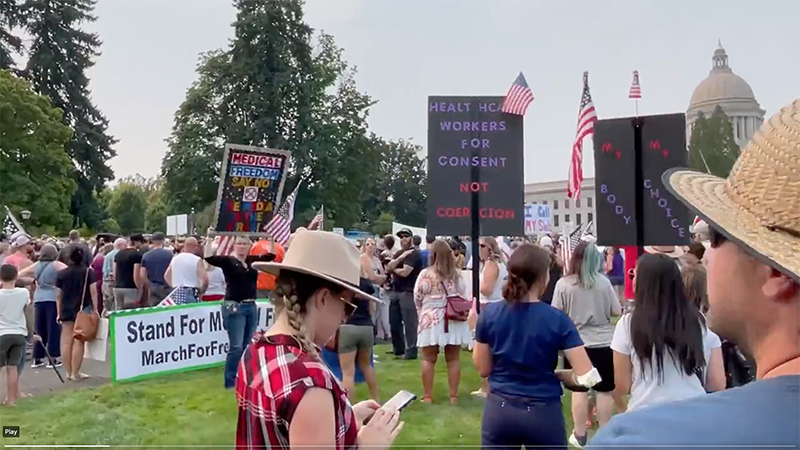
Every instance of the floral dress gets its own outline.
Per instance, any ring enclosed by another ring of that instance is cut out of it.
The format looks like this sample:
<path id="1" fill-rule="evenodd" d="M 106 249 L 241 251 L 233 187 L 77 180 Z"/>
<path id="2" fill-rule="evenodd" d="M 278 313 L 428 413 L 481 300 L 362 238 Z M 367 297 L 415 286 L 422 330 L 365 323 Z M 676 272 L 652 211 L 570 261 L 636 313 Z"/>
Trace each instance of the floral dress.
<path id="1" fill-rule="evenodd" d="M 466 282 L 460 276 L 454 280 L 442 280 L 432 267 L 428 267 L 421 272 L 415 285 L 414 298 L 418 314 L 418 336 L 417 347 L 437 346 L 442 347 L 449 345 L 459 346 L 471 343 L 471 334 L 467 322 L 449 321 L 447 333 L 445 330 L 445 322 L 446 300 L 447 294 L 464 296 L 466 291 Z"/>

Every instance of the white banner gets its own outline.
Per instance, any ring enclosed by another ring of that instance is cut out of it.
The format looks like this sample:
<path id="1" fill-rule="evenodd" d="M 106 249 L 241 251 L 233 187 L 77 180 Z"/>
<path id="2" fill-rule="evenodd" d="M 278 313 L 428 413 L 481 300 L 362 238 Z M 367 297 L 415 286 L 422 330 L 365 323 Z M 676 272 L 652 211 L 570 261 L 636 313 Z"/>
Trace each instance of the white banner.
<path id="1" fill-rule="evenodd" d="M 525 234 L 543 234 L 551 231 L 551 217 L 550 206 L 546 205 L 533 204 L 529 205 L 525 205 Z"/>
<path id="2" fill-rule="evenodd" d="M 229 346 L 227 333 L 222 325 L 221 302 L 204 302 L 192 304 L 138 309 L 116 312 L 109 317 L 110 327 L 112 378 L 114 382 L 136 380 L 169 373 L 176 373 L 212 367 L 224 363 Z M 266 330 L 274 321 L 272 305 L 267 302 L 258 302 L 258 330 Z"/>

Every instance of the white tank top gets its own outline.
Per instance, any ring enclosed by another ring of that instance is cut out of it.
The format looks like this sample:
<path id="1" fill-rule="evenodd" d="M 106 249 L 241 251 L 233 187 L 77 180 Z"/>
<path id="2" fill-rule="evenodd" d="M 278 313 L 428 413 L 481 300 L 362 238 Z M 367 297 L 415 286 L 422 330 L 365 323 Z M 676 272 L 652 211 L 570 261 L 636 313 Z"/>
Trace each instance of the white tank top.
<path id="1" fill-rule="evenodd" d="M 185 287 L 200 288 L 200 281 L 197 276 L 197 268 L 200 258 L 192 253 L 181 253 L 174 257 L 171 262 L 172 272 L 172 288 Z"/>
<path id="2" fill-rule="evenodd" d="M 505 266 L 502 262 L 498 262 L 498 277 L 491 295 L 487 297 L 481 294 L 480 299 L 481 303 L 490 303 L 497 302 L 503 300 L 502 293 L 502 288 L 505 284 L 507 280 L 507 270 Z M 485 264 L 481 270 L 481 278 L 483 277 L 483 273 L 486 267 Z"/>
<path id="3" fill-rule="evenodd" d="M 207 295 L 225 295 L 226 291 L 226 281 L 222 269 L 218 267 L 210 266 L 208 268 L 208 281 L 209 279 L 208 287 L 205 293 Z"/>

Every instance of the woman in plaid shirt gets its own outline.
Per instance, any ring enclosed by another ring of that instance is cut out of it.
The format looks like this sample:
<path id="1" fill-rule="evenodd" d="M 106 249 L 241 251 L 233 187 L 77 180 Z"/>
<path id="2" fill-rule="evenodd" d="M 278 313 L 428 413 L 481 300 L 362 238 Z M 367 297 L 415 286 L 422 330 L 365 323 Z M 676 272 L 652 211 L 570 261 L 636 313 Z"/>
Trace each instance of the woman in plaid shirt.
<path id="1" fill-rule="evenodd" d="M 275 324 L 267 331 L 257 333 L 240 361 L 235 386 L 238 404 L 236 447 L 242 449 L 353 449 L 363 446 L 376 449 L 388 449 L 402 428 L 398 412 L 379 409 L 380 405 L 371 400 L 351 405 L 339 381 L 320 359 L 319 350 L 355 310 L 353 299 L 355 295 L 375 301 L 380 301 L 358 289 L 360 267 L 358 250 L 342 236 L 322 231 L 302 231 L 296 235 L 282 263 L 271 262 L 253 263 L 254 268 L 277 276 L 275 289 L 270 297 L 276 312 Z"/>

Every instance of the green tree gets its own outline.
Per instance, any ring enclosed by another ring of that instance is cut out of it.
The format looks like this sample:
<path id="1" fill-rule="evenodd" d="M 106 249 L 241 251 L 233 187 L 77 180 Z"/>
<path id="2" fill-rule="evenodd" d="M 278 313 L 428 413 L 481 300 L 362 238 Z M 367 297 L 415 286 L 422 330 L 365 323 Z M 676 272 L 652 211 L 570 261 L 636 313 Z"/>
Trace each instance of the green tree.
<path id="1" fill-rule="evenodd" d="M 177 112 L 167 154 L 161 164 L 170 212 L 190 208 L 200 211 L 216 200 L 218 178 L 225 142 L 290 150 L 293 156 L 286 187 L 288 191 L 303 180 L 295 207 L 295 226 L 306 225 L 321 203 L 338 223 L 349 225 L 361 221 L 363 204 L 368 198 L 373 175 L 379 168 L 380 154 L 367 134 L 366 117 L 373 100 L 357 90 L 354 79 L 355 69 L 348 66 L 331 36 L 321 33 L 314 41 L 311 28 L 303 21 L 302 0 L 238 0 L 233 3 L 238 10 L 234 28 L 235 37 L 228 50 L 219 50 L 202 55 L 197 71 L 198 77 Z"/>
<path id="2" fill-rule="evenodd" d="M 130 180 L 122 180 L 112 189 L 109 200 L 108 207 L 108 211 L 111 217 L 118 225 L 121 233 L 127 235 L 133 233 L 145 231 L 146 215 L 148 204 L 147 194 L 141 185 L 135 183 Z"/>
<path id="3" fill-rule="evenodd" d="M 385 212 L 380 214 L 377 218 L 372 224 L 371 232 L 379 236 L 383 236 L 392 232 L 392 226 L 395 221 L 394 216 L 390 213 Z"/>
<path id="4" fill-rule="evenodd" d="M 95 20 L 93 13 L 96 0 L 23 0 L 22 11 L 27 20 L 26 29 L 32 40 L 29 58 L 24 73 L 39 93 L 50 98 L 52 104 L 64 111 L 64 122 L 74 130 L 72 138 L 66 147 L 74 168 L 73 178 L 78 184 L 69 209 L 75 226 L 99 227 L 105 218 L 95 195 L 113 178 L 113 172 L 108 165 L 108 160 L 116 155 L 113 146 L 117 141 L 107 133 L 108 121 L 90 99 L 89 80 L 85 72 L 94 65 L 94 59 L 99 55 L 100 39 L 96 34 L 83 31 L 79 26 Z"/>
<path id="5" fill-rule="evenodd" d="M 690 143 L 689 159 L 691 168 L 723 178 L 727 177 L 740 153 L 740 149 L 734 138 L 732 126 L 729 118 L 718 105 L 710 117 L 706 117 L 701 111 L 693 125 Z"/>
<path id="6" fill-rule="evenodd" d="M 378 212 L 388 212 L 399 222 L 415 226 L 424 226 L 426 222 L 427 180 L 427 174 L 425 170 L 425 160 L 419 158 L 422 151 L 421 147 L 405 140 L 387 141 L 373 135 L 371 139 L 381 155 L 379 170 L 374 174 L 374 186 L 370 188 L 370 196 L 364 207 L 367 214 L 372 214 L 366 219 L 371 222 L 376 221 Z"/>
<path id="7" fill-rule="evenodd" d="M 28 223 L 35 227 L 52 227 L 60 231 L 69 230 L 70 219 L 67 213 L 71 198 L 76 186 L 70 176 L 71 163 L 64 147 L 72 135 L 72 131 L 62 123 L 63 112 L 52 106 L 46 97 L 36 94 L 29 83 L 6 70 L 0 70 L 0 159 L 0 204 L 6 205 L 16 213 L 26 209 L 32 212 Z"/>
<path id="8" fill-rule="evenodd" d="M 0 0 L 0 69 L 13 69 L 16 65 L 13 55 L 21 55 L 23 50 L 23 44 L 21 38 L 12 34 L 12 29 L 22 24 L 23 18 L 19 7 L 16 0 Z"/>

